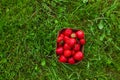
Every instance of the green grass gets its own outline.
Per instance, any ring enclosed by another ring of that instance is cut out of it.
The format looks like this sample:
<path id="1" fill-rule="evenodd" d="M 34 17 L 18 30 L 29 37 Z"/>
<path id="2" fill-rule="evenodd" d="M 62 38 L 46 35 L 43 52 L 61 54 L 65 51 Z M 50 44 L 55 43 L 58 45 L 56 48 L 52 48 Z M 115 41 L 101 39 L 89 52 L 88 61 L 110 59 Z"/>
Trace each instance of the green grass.
<path id="1" fill-rule="evenodd" d="M 0 3 L 0 80 L 120 80 L 120 0 L 1 0 Z M 84 30 L 87 42 L 85 46 L 85 56 L 83 61 L 76 65 L 70 65 L 58 63 L 56 58 L 55 51 L 57 32 L 63 28 L 65 28 L 68 27 Z"/>

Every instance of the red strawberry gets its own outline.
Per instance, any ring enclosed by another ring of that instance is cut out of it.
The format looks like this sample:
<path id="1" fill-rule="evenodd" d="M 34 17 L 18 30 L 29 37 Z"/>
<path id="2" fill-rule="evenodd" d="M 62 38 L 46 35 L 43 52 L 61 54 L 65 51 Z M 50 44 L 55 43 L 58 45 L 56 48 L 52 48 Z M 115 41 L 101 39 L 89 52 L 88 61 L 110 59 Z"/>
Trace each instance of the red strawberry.
<path id="1" fill-rule="evenodd" d="M 64 37 L 64 34 L 60 34 L 60 37 Z"/>
<path id="2" fill-rule="evenodd" d="M 85 39 L 80 39 L 80 44 L 84 45 L 85 43 Z"/>
<path id="3" fill-rule="evenodd" d="M 64 36 L 64 41 L 67 42 L 68 42 L 70 38 L 66 36 Z"/>
<path id="4" fill-rule="evenodd" d="M 67 62 L 67 58 L 65 56 L 61 55 L 59 58 L 59 62 L 63 62 L 63 63 Z"/>
<path id="5" fill-rule="evenodd" d="M 64 39 L 62 37 L 58 37 L 57 40 L 58 43 L 62 41 Z"/>
<path id="6" fill-rule="evenodd" d="M 60 43 L 62 40 L 63 42 L 64 36 L 63 34 L 59 34 L 61 35 L 57 38 L 57 42 Z"/>
<path id="7" fill-rule="evenodd" d="M 64 56 L 66 57 L 70 57 L 72 53 L 71 52 L 70 50 L 64 50 Z"/>
<path id="8" fill-rule="evenodd" d="M 71 47 L 73 47 L 76 43 L 76 39 L 70 38 L 66 43 Z"/>
<path id="9" fill-rule="evenodd" d="M 76 32 L 77 37 L 80 39 L 84 38 L 84 32 L 81 30 L 80 30 Z"/>
<path id="10" fill-rule="evenodd" d="M 70 28 L 66 29 L 64 32 L 64 35 L 69 37 L 72 33 L 72 29 L 68 29 Z"/>
<path id="11" fill-rule="evenodd" d="M 72 57 L 68 59 L 68 63 L 70 64 L 74 64 L 75 62 L 74 58 Z"/>
<path id="12" fill-rule="evenodd" d="M 56 49 L 56 53 L 59 55 L 61 55 L 63 52 L 63 47 L 59 47 Z"/>
<path id="13" fill-rule="evenodd" d="M 71 48 L 68 44 L 64 44 L 64 48 L 63 46 L 64 50 L 72 49 Z"/>
<path id="14" fill-rule="evenodd" d="M 78 52 L 73 56 L 75 60 L 79 61 L 83 59 L 84 56 L 82 52 L 78 51 L 80 52 Z"/>
<path id="15" fill-rule="evenodd" d="M 74 49 L 75 51 L 79 51 L 80 49 L 80 44 L 75 44 Z"/>

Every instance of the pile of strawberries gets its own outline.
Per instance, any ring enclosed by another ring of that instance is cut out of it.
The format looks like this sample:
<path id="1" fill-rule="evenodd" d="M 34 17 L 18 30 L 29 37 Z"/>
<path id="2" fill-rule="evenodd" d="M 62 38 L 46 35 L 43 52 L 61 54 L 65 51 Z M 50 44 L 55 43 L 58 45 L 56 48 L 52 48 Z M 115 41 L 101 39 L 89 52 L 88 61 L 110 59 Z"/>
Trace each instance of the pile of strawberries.
<path id="1" fill-rule="evenodd" d="M 84 56 L 83 52 L 82 51 L 83 45 L 85 44 L 84 33 L 82 30 L 76 30 L 68 28 L 64 29 L 59 32 L 59 34 L 57 38 L 57 42 L 56 53 L 59 59 L 59 62 L 65 63 L 74 64 L 82 60 Z"/>

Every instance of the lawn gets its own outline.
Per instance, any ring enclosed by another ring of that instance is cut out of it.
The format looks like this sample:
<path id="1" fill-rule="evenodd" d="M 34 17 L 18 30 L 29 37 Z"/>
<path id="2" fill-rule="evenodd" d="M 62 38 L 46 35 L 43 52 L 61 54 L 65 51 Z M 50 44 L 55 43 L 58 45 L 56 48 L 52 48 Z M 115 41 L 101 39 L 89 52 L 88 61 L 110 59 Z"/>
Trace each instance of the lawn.
<path id="1" fill-rule="evenodd" d="M 120 80 L 120 0 L 0 0 L 0 80 Z M 67 27 L 84 30 L 85 34 L 86 42 L 85 47 L 84 58 L 79 64 L 75 65 L 62 64 L 58 62 L 56 56 L 55 51 L 56 43 L 56 39 L 58 31 L 62 29 Z"/>

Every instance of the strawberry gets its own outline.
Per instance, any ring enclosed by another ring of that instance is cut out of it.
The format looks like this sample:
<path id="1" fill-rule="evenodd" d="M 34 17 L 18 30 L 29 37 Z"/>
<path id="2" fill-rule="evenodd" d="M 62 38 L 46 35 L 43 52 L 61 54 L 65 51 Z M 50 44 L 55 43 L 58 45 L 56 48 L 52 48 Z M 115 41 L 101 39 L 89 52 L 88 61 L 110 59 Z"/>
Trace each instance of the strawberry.
<path id="1" fill-rule="evenodd" d="M 70 64 L 74 64 L 75 62 L 74 58 L 72 57 L 68 59 L 68 63 Z"/>
<path id="2" fill-rule="evenodd" d="M 74 49 L 75 51 L 79 51 L 80 49 L 80 44 L 75 44 Z"/>
<path id="3" fill-rule="evenodd" d="M 63 62 L 63 63 L 67 62 L 67 58 L 65 56 L 61 55 L 59 58 L 59 62 Z"/>
<path id="4" fill-rule="evenodd" d="M 73 47 L 76 43 L 76 39 L 70 38 L 66 43 L 71 47 Z"/>
<path id="5" fill-rule="evenodd" d="M 65 43 L 63 47 L 65 51 L 66 50 L 71 49 L 71 47 L 67 44 Z"/>
<path id="6" fill-rule="evenodd" d="M 84 37 L 84 32 L 81 30 L 80 30 L 76 32 L 76 34 L 79 39 L 83 39 Z"/>
<path id="7" fill-rule="evenodd" d="M 63 34 L 59 34 L 61 35 L 57 38 L 57 42 L 60 43 L 62 40 L 63 42 L 64 36 Z"/>
<path id="8" fill-rule="evenodd" d="M 83 45 L 85 44 L 85 39 L 80 39 L 80 44 Z"/>
<path id="9" fill-rule="evenodd" d="M 78 51 L 80 52 L 75 53 L 75 55 L 73 56 L 75 60 L 79 61 L 83 59 L 84 56 L 82 52 Z"/>
<path id="10" fill-rule="evenodd" d="M 59 55 L 61 55 L 63 52 L 63 47 L 58 47 L 56 50 L 56 54 Z"/>
<path id="11" fill-rule="evenodd" d="M 71 52 L 70 50 L 64 50 L 64 56 L 66 57 L 70 57 L 72 53 Z"/>
<path id="12" fill-rule="evenodd" d="M 68 43 L 66 42 L 68 42 L 70 38 L 68 36 L 64 36 L 64 42 Z"/>
<path id="13" fill-rule="evenodd" d="M 64 31 L 64 35 L 69 37 L 72 33 L 72 29 L 69 28 Z"/>

